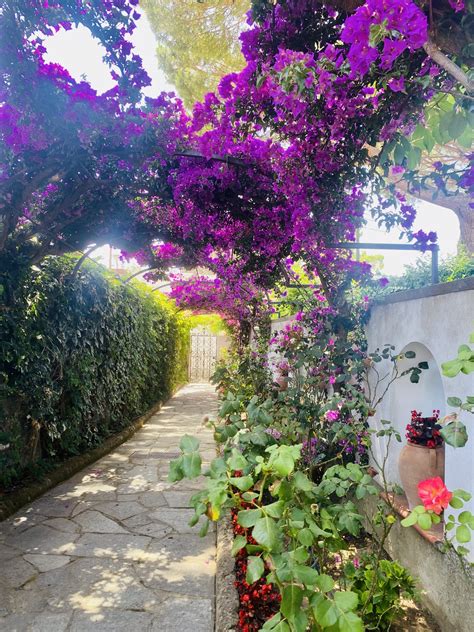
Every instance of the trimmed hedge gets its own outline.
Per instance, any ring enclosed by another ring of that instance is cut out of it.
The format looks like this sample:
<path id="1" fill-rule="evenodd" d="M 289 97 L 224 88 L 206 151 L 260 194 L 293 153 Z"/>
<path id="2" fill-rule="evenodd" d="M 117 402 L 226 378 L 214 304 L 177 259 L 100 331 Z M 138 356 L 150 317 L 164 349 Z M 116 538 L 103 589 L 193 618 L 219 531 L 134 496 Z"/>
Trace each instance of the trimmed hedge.
<path id="1" fill-rule="evenodd" d="M 141 283 L 125 285 L 92 263 L 84 264 L 77 273 L 73 271 L 77 260 L 73 257 L 48 258 L 38 271 L 30 271 L 22 284 L 13 306 L 2 314 L 2 401 L 0 407 L 0 485 L 5 486 L 16 480 L 32 463 L 57 461 L 84 452 L 125 427 L 154 404 L 167 398 L 178 385 L 187 381 L 190 322 L 178 312 L 171 301 Z"/>

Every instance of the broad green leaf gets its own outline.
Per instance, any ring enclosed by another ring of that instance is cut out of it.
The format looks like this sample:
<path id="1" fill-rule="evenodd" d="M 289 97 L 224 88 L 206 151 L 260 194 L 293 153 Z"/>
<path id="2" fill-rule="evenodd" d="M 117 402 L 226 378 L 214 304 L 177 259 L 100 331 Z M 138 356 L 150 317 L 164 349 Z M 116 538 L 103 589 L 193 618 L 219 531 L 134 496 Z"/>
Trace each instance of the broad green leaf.
<path id="1" fill-rule="evenodd" d="M 432 522 L 430 514 L 426 513 L 424 513 L 418 515 L 418 525 L 424 530 L 428 530 L 432 527 Z"/>
<path id="2" fill-rule="evenodd" d="M 464 505 L 463 501 L 459 498 L 455 496 L 453 496 L 449 502 L 450 506 L 456 509 L 461 509 Z"/>
<path id="3" fill-rule="evenodd" d="M 200 537 L 205 537 L 207 534 L 209 528 L 210 522 L 207 518 L 203 524 L 201 528 L 199 533 Z"/>
<path id="4" fill-rule="evenodd" d="M 472 515 L 470 511 L 464 511 L 460 513 L 458 517 L 458 521 L 462 524 L 469 524 L 471 521 L 473 516 Z"/>
<path id="5" fill-rule="evenodd" d="M 353 610 L 357 607 L 358 601 L 358 596 L 356 593 L 349 591 L 342 591 L 334 593 L 334 600 L 337 606 L 344 612 L 348 611 Z"/>
<path id="6" fill-rule="evenodd" d="M 357 616 L 354 612 L 343 612 L 339 617 L 337 622 L 338 626 L 339 632 L 364 632 L 365 627 L 361 618 Z"/>
<path id="7" fill-rule="evenodd" d="M 338 610 L 331 600 L 324 598 L 320 594 L 312 607 L 315 619 L 321 628 L 327 628 L 335 624 L 338 618 Z"/>
<path id="8" fill-rule="evenodd" d="M 460 398 L 456 397 L 448 397 L 447 402 L 449 406 L 454 407 L 459 407 L 462 405 L 462 401 Z"/>
<path id="9" fill-rule="evenodd" d="M 247 491 L 253 486 L 254 482 L 251 476 L 245 476 L 241 477 L 232 477 L 228 480 L 232 485 L 238 489 L 243 492 Z"/>
<path id="10" fill-rule="evenodd" d="M 260 544 L 269 550 L 275 549 L 279 541 L 279 532 L 277 528 L 275 520 L 267 516 L 258 519 L 252 531 L 252 537 Z"/>
<path id="11" fill-rule="evenodd" d="M 180 444 L 180 448 L 183 452 L 188 453 L 197 451 L 199 447 L 200 443 L 198 439 L 192 436 L 185 434 L 181 439 Z"/>
<path id="12" fill-rule="evenodd" d="M 243 535 L 239 535 L 235 537 L 233 542 L 231 551 L 233 556 L 235 556 L 242 548 L 246 546 L 247 542 L 247 538 Z"/>
<path id="13" fill-rule="evenodd" d="M 297 538 L 299 542 L 305 546 L 310 546 L 313 544 L 314 538 L 312 533 L 310 529 L 308 528 L 304 528 L 298 532 Z"/>
<path id="14" fill-rule="evenodd" d="M 471 531 L 469 527 L 463 524 L 459 526 L 458 526 L 456 530 L 456 539 L 461 543 L 465 543 L 470 542 L 471 538 Z"/>
<path id="15" fill-rule="evenodd" d="M 280 518 L 282 515 L 284 507 L 284 502 L 280 500 L 273 503 L 264 506 L 263 509 L 265 513 L 274 518 Z"/>
<path id="16" fill-rule="evenodd" d="M 296 616 L 300 609 L 302 602 L 304 593 L 300 586 L 295 584 L 291 584 L 284 587 L 282 593 L 282 598 L 280 606 L 280 610 L 285 617 L 290 620 Z"/>
<path id="17" fill-rule="evenodd" d="M 234 471 L 244 469 L 248 463 L 245 457 L 238 450 L 234 448 L 232 451 L 231 455 L 227 461 L 229 468 Z"/>
<path id="18" fill-rule="evenodd" d="M 326 593 L 331 591 L 334 587 L 334 581 L 329 575 L 323 574 L 316 579 L 315 584 L 321 592 Z"/>
<path id="19" fill-rule="evenodd" d="M 241 510 L 238 514 L 238 522 L 241 526 L 246 528 L 254 526 L 262 514 L 261 509 L 258 508 L 254 509 Z"/>
<path id="20" fill-rule="evenodd" d="M 311 491 L 315 485 L 310 480 L 303 472 L 298 471 L 294 473 L 293 482 L 295 487 L 303 491 Z"/>
<path id="21" fill-rule="evenodd" d="M 264 563 L 261 557 L 249 556 L 248 559 L 246 578 L 247 583 L 251 584 L 255 582 L 261 578 L 264 572 Z"/>
<path id="22" fill-rule="evenodd" d="M 316 570 L 308 566 L 298 566 L 294 567 L 293 571 L 295 578 L 307 586 L 312 586 L 316 585 L 317 581 L 320 576 Z"/>
<path id="23" fill-rule="evenodd" d="M 405 527 L 409 527 L 414 525 L 418 522 L 418 517 L 416 513 L 412 512 L 409 515 L 401 521 L 401 525 Z"/>
<path id="24" fill-rule="evenodd" d="M 282 618 L 280 612 L 277 612 L 275 615 L 266 621 L 262 629 L 262 631 L 273 630 L 275 630 L 275 626 L 280 622 Z"/>
<path id="25" fill-rule="evenodd" d="M 182 468 L 184 473 L 187 478 L 194 478 L 198 477 L 201 473 L 201 455 L 197 452 L 192 452 L 190 453 L 185 453 L 182 458 Z"/>
<path id="26" fill-rule="evenodd" d="M 453 491 L 454 496 L 457 496 L 464 501 L 467 502 L 471 499 L 472 495 L 468 492 L 465 490 L 461 489 L 457 489 Z"/>
<path id="27" fill-rule="evenodd" d="M 170 462 L 170 468 L 168 476 L 168 480 L 171 482 L 176 482 L 182 480 L 184 476 L 183 468 L 182 464 L 183 457 L 179 457 L 179 458 Z"/>
<path id="28" fill-rule="evenodd" d="M 456 420 L 449 423 L 444 427 L 440 431 L 440 435 L 442 436 L 446 443 L 454 447 L 462 447 L 466 444 L 468 440 L 468 436 L 467 431 L 465 425 L 461 422 Z"/>
<path id="29" fill-rule="evenodd" d="M 463 366 L 463 362 L 460 360 L 454 359 L 456 360 L 449 361 L 441 364 L 443 374 L 447 377 L 456 377 L 461 370 Z"/>

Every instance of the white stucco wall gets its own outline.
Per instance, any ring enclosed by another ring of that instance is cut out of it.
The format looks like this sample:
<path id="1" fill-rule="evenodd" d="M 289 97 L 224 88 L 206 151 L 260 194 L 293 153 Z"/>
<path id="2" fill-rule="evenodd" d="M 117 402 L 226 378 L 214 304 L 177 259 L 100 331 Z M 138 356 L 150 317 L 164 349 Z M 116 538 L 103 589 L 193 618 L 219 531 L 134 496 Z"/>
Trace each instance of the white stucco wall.
<path id="1" fill-rule="evenodd" d="M 370 353 L 387 343 L 395 345 L 397 351 L 415 350 L 417 359 L 404 362 L 409 366 L 424 360 L 428 361 L 430 369 L 423 371 L 419 384 L 412 384 L 407 376 L 398 381 L 387 394 L 371 423 L 380 429 L 380 419 L 389 419 L 404 438 L 406 426 L 410 419 L 410 411 L 414 409 L 421 411 L 424 416 L 429 416 L 433 409 L 440 409 L 441 416 L 453 410 L 446 403 L 447 397 L 456 396 L 463 399 L 468 395 L 474 395 L 474 374 L 467 375 L 461 374 L 454 378 L 447 378 L 441 375 L 440 365 L 456 356 L 458 347 L 468 342 L 469 335 L 474 329 L 474 281 L 458 282 L 432 287 L 431 292 L 451 291 L 431 296 L 424 296 L 398 302 L 388 302 L 373 306 L 370 319 L 366 329 Z M 446 469 L 445 480 L 448 489 L 464 488 L 474 495 L 474 416 L 464 412 L 460 418 L 468 426 L 469 440 L 465 447 L 456 449 L 446 445 L 445 464 Z M 391 445 L 387 466 L 388 476 L 391 481 L 400 483 L 398 471 L 398 457 L 403 444 L 395 443 Z M 380 457 L 385 451 L 385 437 L 376 439 L 376 452 Z M 406 298 L 430 292 L 423 290 L 404 294 Z M 469 509 L 474 512 L 474 501 L 471 500 Z M 452 291 L 457 286 L 461 291 Z"/>

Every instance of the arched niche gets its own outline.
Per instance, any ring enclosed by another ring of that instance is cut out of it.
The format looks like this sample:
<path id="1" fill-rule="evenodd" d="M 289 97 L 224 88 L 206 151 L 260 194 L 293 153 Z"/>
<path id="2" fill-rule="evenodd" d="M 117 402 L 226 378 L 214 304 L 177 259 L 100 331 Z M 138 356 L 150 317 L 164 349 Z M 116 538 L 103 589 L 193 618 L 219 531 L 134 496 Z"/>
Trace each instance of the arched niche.
<path id="1" fill-rule="evenodd" d="M 422 371 L 419 382 L 411 383 L 409 375 L 404 376 L 392 383 L 387 401 L 383 403 L 377 415 L 378 419 L 388 419 L 400 434 L 402 438 L 402 443 L 392 440 L 389 449 L 389 456 L 386 466 L 386 472 L 388 480 L 400 484 L 398 469 L 398 460 L 400 452 L 406 442 L 406 426 L 410 422 L 412 409 L 422 412 L 422 416 L 431 416 L 434 410 L 440 410 L 440 417 L 445 415 L 446 399 L 439 367 L 434 357 L 430 351 L 423 343 L 411 342 L 404 347 L 400 352 L 415 351 L 416 357 L 411 359 L 405 358 L 399 361 L 399 367 L 400 373 L 421 362 L 427 362 L 429 368 Z M 386 440 L 382 436 L 376 451 L 381 459 L 386 449 Z"/>

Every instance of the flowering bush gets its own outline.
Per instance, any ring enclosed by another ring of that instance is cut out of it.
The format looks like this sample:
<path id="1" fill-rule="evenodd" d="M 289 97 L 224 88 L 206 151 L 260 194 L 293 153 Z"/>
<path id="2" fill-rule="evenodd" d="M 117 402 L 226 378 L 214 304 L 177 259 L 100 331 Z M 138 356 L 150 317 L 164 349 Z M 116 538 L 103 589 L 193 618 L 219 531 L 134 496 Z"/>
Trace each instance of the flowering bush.
<path id="1" fill-rule="evenodd" d="M 443 439 L 440 432 L 442 426 L 438 423 L 439 417 L 439 410 L 433 410 L 433 417 L 422 417 L 421 413 L 414 410 L 411 413 L 411 423 L 406 426 L 406 435 L 408 442 L 417 445 L 425 446 L 429 448 L 434 448 L 443 444 Z"/>

